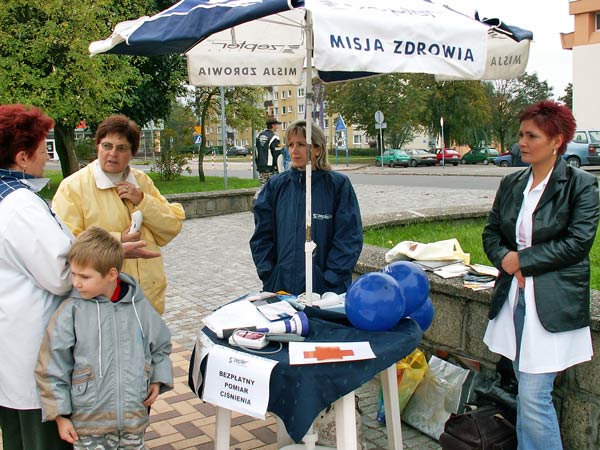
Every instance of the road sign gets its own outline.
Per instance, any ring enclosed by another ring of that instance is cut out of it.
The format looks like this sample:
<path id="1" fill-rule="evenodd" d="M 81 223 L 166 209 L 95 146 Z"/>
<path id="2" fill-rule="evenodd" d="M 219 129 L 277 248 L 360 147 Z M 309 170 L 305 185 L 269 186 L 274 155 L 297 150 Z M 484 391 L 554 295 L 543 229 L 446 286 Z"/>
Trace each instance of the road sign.
<path id="1" fill-rule="evenodd" d="M 376 123 L 375 125 L 375 129 L 383 129 L 387 128 L 387 123 L 385 122 L 381 122 L 383 123 Z"/>
<path id="2" fill-rule="evenodd" d="M 202 137 L 201 135 L 198 135 L 194 136 L 194 144 L 198 144 L 198 145 L 202 143 Z"/>
<path id="3" fill-rule="evenodd" d="M 336 125 L 336 131 L 342 131 L 347 130 L 347 128 L 342 116 L 340 115 L 337 120 Z"/>
<path id="4" fill-rule="evenodd" d="M 376 111 L 375 114 L 375 121 L 377 124 L 381 124 L 383 122 L 384 118 L 384 116 L 382 112 L 380 111 Z"/>
<path id="5" fill-rule="evenodd" d="M 195 128 L 194 129 L 196 133 L 196 134 L 201 135 L 202 131 L 202 130 L 201 126 L 197 125 L 193 127 Z"/>

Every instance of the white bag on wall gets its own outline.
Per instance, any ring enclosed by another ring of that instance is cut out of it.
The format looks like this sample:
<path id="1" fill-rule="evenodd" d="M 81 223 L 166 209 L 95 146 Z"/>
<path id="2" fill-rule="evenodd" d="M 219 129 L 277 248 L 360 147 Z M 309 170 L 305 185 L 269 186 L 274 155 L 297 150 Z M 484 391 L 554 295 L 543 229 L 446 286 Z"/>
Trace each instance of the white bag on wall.
<path id="1" fill-rule="evenodd" d="M 402 241 L 397 244 L 385 254 L 385 260 L 387 264 L 397 260 L 404 260 L 409 259 L 427 261 L 438 261 L 462 259 L 467 266 L 470 262 L 470 255 L 463 251 L 459 242 L 455 237 L 454 239 L 443 240 L 430 243 L 422 243 L 410 241 Z"/>

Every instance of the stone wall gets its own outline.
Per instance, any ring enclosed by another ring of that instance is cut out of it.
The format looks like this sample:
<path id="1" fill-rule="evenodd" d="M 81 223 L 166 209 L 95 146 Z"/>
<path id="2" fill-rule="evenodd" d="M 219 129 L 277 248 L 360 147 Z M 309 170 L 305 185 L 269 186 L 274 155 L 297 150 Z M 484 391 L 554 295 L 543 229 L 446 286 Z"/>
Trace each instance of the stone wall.
<path id="1" fill-rule="evenodd" d="M 248 211 L 251 209 L 253 199 L 259 188 L 248 188 L 242 189 L 202 192 L 172 194 L 164 195 L 171 202 L 176 202 L 181 203 L 185 211 L 185 218 L 188 219 L 204 217 Z"/>
<path id="2" fill-rule="evenodd" d="M 481 361 L 485 371 L 493 371 L 499 356 L 488 351 L 482 340 L 487 323 L 487 314 L 491 299 L 491 291 L 473 291 L 462 286 L 462 278 L 444 279 L 428 272 L 430 283 L 430 296 L 435 308 L 434 321 L 426 333 L 421 347 L 430 353 L 436 349 L 456 351 Z M 600 449 L 600 356 L 596 353 L 591 361 L 568 369 L 557 377 L 555 392 L 555 403 L 559 417 L 565 450 L 583 450 Z M 385 264 L 384 255 L 387 249 L 365 245 L 356 269 L 359 274 L 380 270 Z M 600 349 L 600 292 L 593 290 L 592 319 L 591 325 L 593 345 L 596 350 Z"/>

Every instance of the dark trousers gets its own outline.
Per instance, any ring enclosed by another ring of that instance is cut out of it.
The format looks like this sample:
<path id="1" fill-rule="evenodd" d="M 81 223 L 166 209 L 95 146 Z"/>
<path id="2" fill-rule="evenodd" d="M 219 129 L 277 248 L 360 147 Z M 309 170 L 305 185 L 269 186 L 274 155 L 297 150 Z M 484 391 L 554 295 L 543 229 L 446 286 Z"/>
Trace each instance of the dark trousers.
<path id="1" fill-rule="evenodd" d="M 4 450 L 72 450 L 72 445 L 61 439 L 55 421 L 42 422 L 41 410 L 37 409 L 33 410 L 17 410 L 0 406 L 0 427 L 2 431 L 2 441 Z"/>

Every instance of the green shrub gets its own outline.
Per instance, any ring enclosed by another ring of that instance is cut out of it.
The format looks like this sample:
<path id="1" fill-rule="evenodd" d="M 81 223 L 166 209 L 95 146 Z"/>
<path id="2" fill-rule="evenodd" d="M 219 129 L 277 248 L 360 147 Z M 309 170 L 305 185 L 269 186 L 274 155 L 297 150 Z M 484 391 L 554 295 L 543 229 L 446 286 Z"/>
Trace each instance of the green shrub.
<path id="1" fill-rule="evenodd" d="M 95 141 L 93 138 L 89 138 L 85 138 L 76 140 L 75 145 L 75 152 L 80 167 L 84 167 L 95 159 L 96 159 L 96 150 Z"/>
<path id="2" fill-rule="evenodd" d="M 188 159 L 182 154 L 177 152 L 172 148 L 168 148 L 164 147 L 160 153 L 159 157 L 149 171 L 157 173 L 162 180 L 167 181 L 178 179 L 184 170 L 191 174 L 191 170 L 188 165 Z"/>

